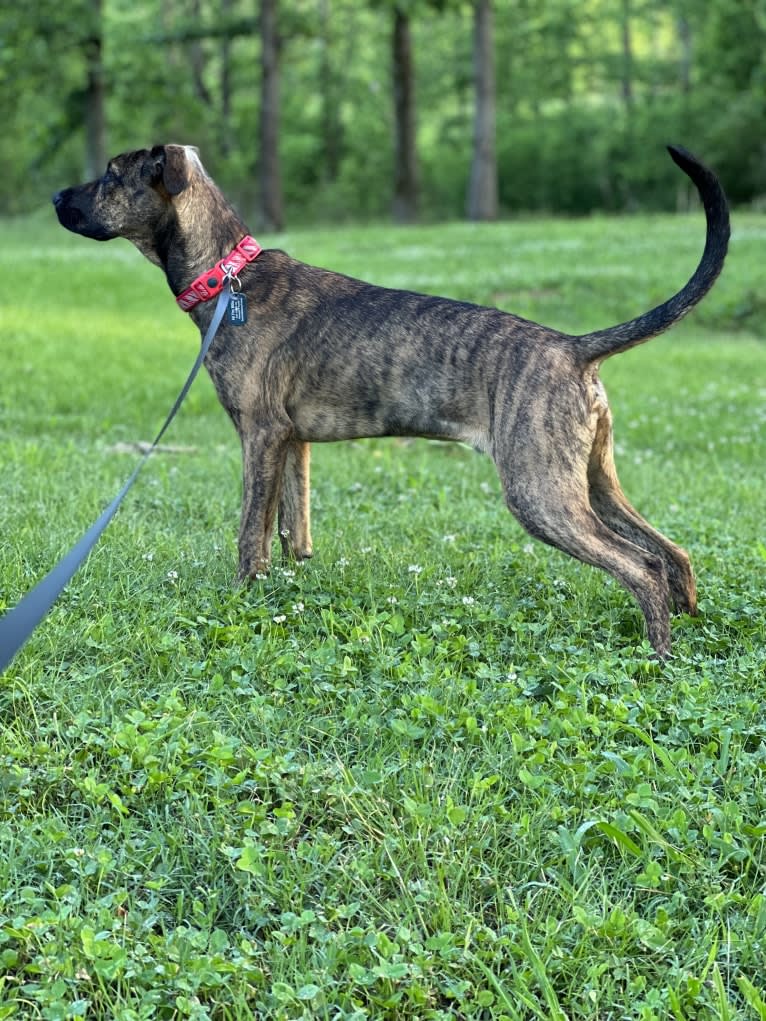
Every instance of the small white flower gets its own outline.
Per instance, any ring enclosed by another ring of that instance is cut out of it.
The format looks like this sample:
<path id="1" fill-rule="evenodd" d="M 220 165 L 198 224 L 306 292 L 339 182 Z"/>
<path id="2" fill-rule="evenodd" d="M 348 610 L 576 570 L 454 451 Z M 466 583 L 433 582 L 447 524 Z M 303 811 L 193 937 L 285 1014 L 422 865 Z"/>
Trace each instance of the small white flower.
<path id="1" fill-rule="evenodd" d="M 152 551 L 146 552 L 148 553 L 143 554 L 143 559 L 148 562 L 152 562 L 154 558 L 154 552 Z"/>
<path id="2" fill-rule="evenodd" d="M 421 574 L 423 569 L 422 566 L 415 564 L 411 564 L 408 568 L 408 572 L 417 575 Z"/>
<path id="3" fill-rule="evenodd" d="M 294 613 L 299 613 L 303 612 L 304 608 L 304 603 L 300 601 L 292 605 L 292 609 Z"/>
<path id="4" fill-rule="evenodd" d="M 446 543 L 453 543 L 456 538 L 456 534 L 446 534 L 442 537 L 442 541 Z"/>
<path id="5" fill-rule="evenodd" d="M 172 570 L 167 572 L 167 579 L 171 581 L 171 582 L 175 582 L 178 578 L 178 571 Z"/>
<path id="6" fill-rule="evenodd" d="M 280 624 L 286 622 L 286 615 L 282 614 L 278 614 L 280 615 L 276 615 L 272 618 L 274 623 Z"/>
<path id="7" fill-rule="evenodd" d="M 256 571 L 255 574 L 255 580 L 258 581 L 266 581 L 266 575 L 261 573 L 260 571 Z"/>
<path id="8" fill-rule="evenodd" d="M 532 555 L 534 552 L 534 545 L 531 543 L 526 543 L 522 548 L 523 553 L 527 555 Z"/>
<path id="9" fill-rule="evenodd" d="M 470 596 L 463 596 L 462 601 L 463 605 L 468 606 L 472 606 L 475 602 L 474 597 Z"/>
<path id="10" fill-rule="evenodd" d="M 372 553 L 372 547 L 370 546 L 365 546 L 360 549 L 360 552 L 364 555 L 366 555 Z"/>
<path id="11" fill-rule="evenodd" d="M 387 600 L 386 600 L 389 604 L 394 605 L 398 603 L 398 600 L 396 596 L 390 595 L 392 596 L 387 597 Z"/>
<path id="12" fill-rule="evenodd" d="M 450 589 L 454 589 L 456 586 L 458 581 L 456 577 L 450 575 L 445 578 L 444 582 Z"/>
<path id="13" fill-rule="evenodd" d="M 340 557 L 336 562 L 336 566 L 343 567 L 348 566 L 350 562 L 346 557 Z"/>

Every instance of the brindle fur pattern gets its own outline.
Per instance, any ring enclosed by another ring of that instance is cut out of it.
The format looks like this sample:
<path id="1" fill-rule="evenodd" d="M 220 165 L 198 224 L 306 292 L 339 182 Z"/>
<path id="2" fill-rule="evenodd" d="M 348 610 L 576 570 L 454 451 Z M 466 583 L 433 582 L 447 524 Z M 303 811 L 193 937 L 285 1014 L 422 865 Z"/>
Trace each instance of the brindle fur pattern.
<path id="1" fill-rule="evenodd" d="M 464 441 L 494 458 L 509 509 L 533 536 L 611 574 L 636 598 L 646 618 L 649 640 L 661 658 L 670 652 L 669 606 L 693 615 L 697 609 L 695 581 L 687 553 L 649 525 L 629 503 L 619 485 L 613 459 L 612 419 L 598 371 L 601 360 L 663 331 L 696 304 L 712 285 L 723 265 L 729 234 L 727 203 L 716 177 L 685 150 L 670 148 L 671 156 L 696 184 L 707 212 L 707 241 L 701 261 L 689 283 L 669 301 L 627 323 L 576 338 L 501 311 L 439 297 L 383 288 L 296 261 L 280 250 L 266 250 L 240 276 L 250 309 L 246 326 L 222 326 L 205 361 L 216 390 L 240 437 L 243 454 L 243 502 L 239 542 L 239 575 L 248 579 L 268 569 L 275 518 L 285 554 L 301 559 L 312 555 L 309 503 L 310 443 L 376 436 L 422 436 Z M 164 270 L 174 295 L 229 252 L 248 230 L 205 171 L 193 147 L 167 145 L 117 156 L 100 180 L 58 193 L 54 199 L 60 222 L 72 231 L 101 241 L 124 236 Z M 190 312 L 201 332 L 208 326 L 214 301 Z"/>

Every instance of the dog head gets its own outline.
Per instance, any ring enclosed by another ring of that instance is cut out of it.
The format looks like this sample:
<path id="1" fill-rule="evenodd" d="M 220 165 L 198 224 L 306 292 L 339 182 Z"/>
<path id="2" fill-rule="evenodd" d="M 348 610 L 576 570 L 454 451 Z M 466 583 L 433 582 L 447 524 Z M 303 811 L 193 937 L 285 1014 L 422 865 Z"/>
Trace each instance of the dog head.
<path id="1" fill-rule="evenodd" d="M 179 198 L 192 184 L 195 178 L 206 176 L 194 146 L 164 145 L 119 155 L 109 161 L 105 174 L 95 181 L 62 190 L 52 198 L 60 223 L 70 231 L 101 242 L 122 236 L 135 243 L 141 250 L 154 249 L 158 234 Z"/>

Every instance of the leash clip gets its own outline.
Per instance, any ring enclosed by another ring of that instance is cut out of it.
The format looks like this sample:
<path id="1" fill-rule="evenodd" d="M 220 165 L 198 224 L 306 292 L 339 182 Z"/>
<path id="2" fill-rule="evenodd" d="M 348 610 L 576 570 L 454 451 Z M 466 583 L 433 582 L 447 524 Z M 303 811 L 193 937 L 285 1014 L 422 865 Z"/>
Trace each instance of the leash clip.
<path id="1" fill-rule="evenodd" d="M 225 264 L 221 267 L 224 271 L 223 279 L 224 283 L 228 283 L 233 293 L 240 293 L 242 286 L 238 273 L 239 272 L 234 266 Z"/>

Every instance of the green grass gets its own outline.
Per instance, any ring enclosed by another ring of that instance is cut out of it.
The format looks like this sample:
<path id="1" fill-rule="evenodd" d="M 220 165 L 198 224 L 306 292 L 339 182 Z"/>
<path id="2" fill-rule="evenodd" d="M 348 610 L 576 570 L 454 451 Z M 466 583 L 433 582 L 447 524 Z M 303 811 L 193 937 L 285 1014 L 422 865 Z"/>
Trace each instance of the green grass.
<path id="1" fill-rule="evenodd" d="M 436 1019 L 766 1019 L 766 660 L 764 508 L 766 393 L 763 292 L 766 217 L 737 216 L 730 263 L 714 293 L 683 326 L 603 367 L 616 419 L 617 461 L 627 495 L 657 526 L 689 549 L 698 574 L 701 616 L 673 622 L 675 659 L 662 668 L 650 660 L 639 610 L 608 578 L 530 540 L 503 507 L 492 463 L 457 445 L 379 441 L 314 448 L 314 560 L 303 567 L 277 565 L 268 580 L 245 591 L 233 588 L 240 474 L 238 442 L 207 378 L 199 379 L 167 440 L 190 451 L 154 457 L 93 555 L 0 682 L 0 1019 Z M 174 306 L 161 275 L 123 241 L 100 246 L 67 235 L 43 218 L 3 224 L 0 403 L 0 609 L 12 606 L 79 536 L 116 491 L 136 460 L 116 446 L 153 437 L 193 360 L 199 337 Z M 299 257 L 379 281 L 494 303 L 570 331 L 601 327 L 639 312 L 685 281 L 701 250 L 703 226 L 698 216 L 291 233 L 277 240 Z"/>

